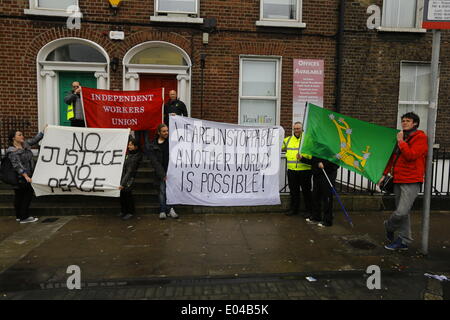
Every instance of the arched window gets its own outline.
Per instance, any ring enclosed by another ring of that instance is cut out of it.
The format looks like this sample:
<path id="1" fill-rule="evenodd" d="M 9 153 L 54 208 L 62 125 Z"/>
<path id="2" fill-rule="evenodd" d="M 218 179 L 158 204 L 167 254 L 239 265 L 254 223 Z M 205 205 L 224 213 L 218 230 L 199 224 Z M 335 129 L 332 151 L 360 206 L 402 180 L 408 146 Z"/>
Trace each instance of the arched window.
<path id="1" fill-rule="evenodd" d="M 59 47 L 54 50 L 47 56 L 46 61 L 52 61 L 75 62 L 90 62 L 107 63 L 106 59 L 103 54 L 96 49 L 87 45 L 82 44 L 78 43 L 71 43 Z"/>
<path id="2" fill-rule="evenodd" d="M 178 51 L 173 48 L 169 47 L 162 46 L 160 47 L 152 47 L 145 49 L 134 55 L 130 62 L 132 64 L 139 64 L 162 65 L 177 65 L 188 66 L 188 64 L 182 55 Z"/>

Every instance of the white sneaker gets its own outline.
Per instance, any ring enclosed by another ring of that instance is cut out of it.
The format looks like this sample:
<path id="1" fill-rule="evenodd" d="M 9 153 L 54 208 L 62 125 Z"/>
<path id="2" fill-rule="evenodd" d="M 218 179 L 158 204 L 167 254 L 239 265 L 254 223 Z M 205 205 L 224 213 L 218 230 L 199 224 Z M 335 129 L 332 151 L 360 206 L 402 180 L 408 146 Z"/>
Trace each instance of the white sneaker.
<path id="1" fill-rule="evenodd" d="M 159 218 L 162 219 L 166 219 L 166 217 L 167 217 L 165 212 L 160 212 Z"/>
<path id="2" fill-rule="evenodd" d="M 20 220 L 21 225 L 22 224 L 29 223 L 32 223 L 38 221 L 38 218 L 32 217 L 31 216 L 26 219 L 22 220 Z"/>
<path id="3" fill-rule="evenodd" d="M 178 216 L 173 208 L 172 207 L 168 215 L 172 218 L 177 219 L 178 217 Z"/>

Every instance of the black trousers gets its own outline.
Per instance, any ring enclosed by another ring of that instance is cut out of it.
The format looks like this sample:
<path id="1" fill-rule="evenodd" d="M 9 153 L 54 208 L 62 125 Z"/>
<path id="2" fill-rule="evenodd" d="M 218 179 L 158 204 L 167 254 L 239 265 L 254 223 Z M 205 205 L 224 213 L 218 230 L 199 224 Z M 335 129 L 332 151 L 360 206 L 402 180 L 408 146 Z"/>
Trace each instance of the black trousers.
<path id="1" fill-rule="evenodd" d="M 29 209 L 33 196 L 33 189 L 30 183 L 21 183 L 17 189 L 14 189 L 15 194 L 14 199 L 14 203 L 16 218 L 22 220 L 29 218 Z"/>
<path id="2" fill-rule="evenodd" d="M 311 170 L 288 170 L 288 182 L 290 191 L 291 199 L 291 209 L 293 214 L 298 214 L 300 207 L 300 187 L 302 192 L 304 200 L 305 206 L 305 212 L 304 217 L 307 218 L 311 216 L 312 212 L 312 194 L 311 189 L 312 185 L 311 180 L 312 175 Z"/>
<path id="3" fill-rule="evenodd" d="M 129 214 L 134 215 L 135 213 L 134 198 L 133 200 L 132 190 L 121 190 L 120 195 L 121 210 L 122 214 Z"/>
<path id="4" fill-rule="evenodd" d="M 70 120 L 71 122 L 71 127 L 85 127 L 85 121 L 83 120 L 72 119 Z"/>
<path id="5" fill-rule="evenodd" d="M 313 175 L 313 214 L 312 218 L 317 221 L 321 221 L 328 225 L 332 225 L 333 221 L 333 192 L 328 181 L 323 172 Z M 334 186 L 337 175 L 337 171 L 332 173 L 328 173 L 328 177 L 333 185 Z M 322 209 L 322 204 L 323 206 L 323 212 Z"/>

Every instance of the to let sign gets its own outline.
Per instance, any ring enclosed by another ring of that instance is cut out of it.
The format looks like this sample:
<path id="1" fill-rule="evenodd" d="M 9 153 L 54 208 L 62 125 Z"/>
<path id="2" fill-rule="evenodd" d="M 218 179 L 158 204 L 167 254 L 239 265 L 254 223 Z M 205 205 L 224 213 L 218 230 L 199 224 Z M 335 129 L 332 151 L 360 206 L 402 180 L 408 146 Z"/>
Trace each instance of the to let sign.
<path id="1" fill-rule="evenodd" d="M 450 29 L 450 0 L 425 0 L 424 5 L 424 20 L 423 18 L 422 28 L 429 29 Z"/>

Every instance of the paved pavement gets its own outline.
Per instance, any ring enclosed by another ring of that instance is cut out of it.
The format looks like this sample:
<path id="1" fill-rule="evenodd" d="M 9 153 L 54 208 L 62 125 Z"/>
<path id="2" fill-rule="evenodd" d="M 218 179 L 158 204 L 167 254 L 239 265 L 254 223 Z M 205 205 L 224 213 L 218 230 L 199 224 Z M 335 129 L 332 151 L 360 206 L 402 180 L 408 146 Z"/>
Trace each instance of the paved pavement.
<path id="1" fill-rule="evenodd" d="M 60 217 L 55 221 L 41 217 L 39 224 L 19 225 L 10 217 L 0 217 L 0 299 L 158 299 L 197 300 L 344 299 L 447 299 L 447 285 L 424 277 L 424 272 L 450 275 L 450 240 L 448 236 L 450 213 L 433 213 L 431 223 L 430 253 L 426 258 L 419 253 L 421 215 L 413 214 L 413 234 L 416 239 L 408 252 L 389 252 L 383 248 L 384 238 L 382 222 L 388 215 L 381 212 L 352 213 L 355 228 L 351 228 L 338 212 L 334 227 L 324 229 L 308 224 L 298 216 L 290 217 L 278 214 L 195 214 L 182 216 L 177 220 L 159 220 L 156 215 L 145 215 L 126 222 L 114 216 L 92 216 Z M 76 264 L 81 270 L 82 290 L 68 290 L 65 286 L 68 278 L 67 267 Z M 368 290 L 366 268 L 375 264 L 381 268 L 381 290 Z M 306 276 L 311 276 L 319 281 L 309 282 Z"/>

